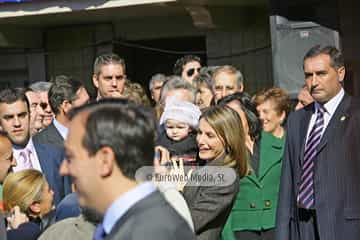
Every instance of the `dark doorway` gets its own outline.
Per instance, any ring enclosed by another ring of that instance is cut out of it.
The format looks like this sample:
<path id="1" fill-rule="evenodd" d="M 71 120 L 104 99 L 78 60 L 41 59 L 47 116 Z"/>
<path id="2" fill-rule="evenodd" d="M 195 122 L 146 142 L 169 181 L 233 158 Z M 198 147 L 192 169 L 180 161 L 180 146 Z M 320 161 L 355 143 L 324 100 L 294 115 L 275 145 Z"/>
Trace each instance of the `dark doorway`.
<path id="1" fill-rule="evenodd" d="M 114 51 L 125 59 L 127 67 L 127 74 L 130 80 L 142 84 L 148 93 L 148 84 L 151 76 L 157 73 L 162 73 L 166 75 L 171 75 L 172 73 L 174 64 L 178 58 L 188 54 L 193 54 L 199 56 L 202 60 L 202 64 L 205 65 L 207 61 L 206 52 L 206 37 L 189 37 L 175 38 L 157 39 L 126 42 L 122 42 L 120 41 L 115 44 Z"/>

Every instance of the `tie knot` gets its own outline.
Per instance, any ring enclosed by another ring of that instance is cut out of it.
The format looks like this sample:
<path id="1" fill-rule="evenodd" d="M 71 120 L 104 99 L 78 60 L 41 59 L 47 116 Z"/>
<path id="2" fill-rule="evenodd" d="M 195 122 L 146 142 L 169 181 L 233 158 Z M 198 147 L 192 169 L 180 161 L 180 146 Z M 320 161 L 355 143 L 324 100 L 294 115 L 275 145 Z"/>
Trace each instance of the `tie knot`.
<path id="1" fill-rule="evenodd" d="M 29 149 L 25 149 L 27 148 L 23 149 L 20 153 L 21 156 L 25 157 L 29 157 L 30 153 L 31 155 L 31 150 Z"/>
<path id="2" fill-rule="evenodd" d="M 22 167 L 22 169 L 32 169 L 33 167 L 31 160 L 31 155 L 32 151 L 29 149 L 23 149 L 20 153 L 20 157 L 19 162 Z"/>
<path id="3" fill-rule="evenodd" d="M 320 114 L 323 115 L 326 111 L 325 107 L 319 104 L 317 109 L 318 113 L 316 114 Z"/>

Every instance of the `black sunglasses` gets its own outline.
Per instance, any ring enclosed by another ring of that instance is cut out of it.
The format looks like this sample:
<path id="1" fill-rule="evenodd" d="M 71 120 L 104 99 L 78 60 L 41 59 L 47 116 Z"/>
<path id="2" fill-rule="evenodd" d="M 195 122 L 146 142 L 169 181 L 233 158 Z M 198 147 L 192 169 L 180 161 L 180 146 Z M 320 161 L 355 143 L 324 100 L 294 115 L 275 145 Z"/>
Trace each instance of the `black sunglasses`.
<path id="1" fill-rule="evenodd" d="M 45 110 L 47 108 L 48 104 L 49 103 L 44 102 L 40 102 L 39 104 L 42 109 Z"/>
<path id="2" fill-rule="evenodd" d="M 191 68 L 189 69 L 188 69 L 186 73 L 188 77 L 190 77 L 194 75 L 195 71 L 196 70 L 199 74 L 199 72 L 201 68 Z"/>

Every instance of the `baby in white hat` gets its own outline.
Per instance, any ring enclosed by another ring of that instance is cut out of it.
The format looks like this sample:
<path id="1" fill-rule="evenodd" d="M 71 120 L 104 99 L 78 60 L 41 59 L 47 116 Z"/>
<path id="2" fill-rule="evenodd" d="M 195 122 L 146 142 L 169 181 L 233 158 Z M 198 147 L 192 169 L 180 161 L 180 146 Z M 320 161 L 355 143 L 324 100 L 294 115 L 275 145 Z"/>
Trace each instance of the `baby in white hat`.
<path id="1" fill-rule="evenodd" d="M 183 158 L 184 162 L 195 161 L 198 150 L 196 140 L 196 130 L 198 126 L 199 120 L 201 113 L 200 109 L 194 104 L 176 99 L 176 97 L 169 97 L 166 99 L 166 103 L 164 111 L 160 119 L 160 125 L 164 124 L 165 132 L 159 136 L 157 144 L 167 148 L 171 156 L 177 156 Z"/>

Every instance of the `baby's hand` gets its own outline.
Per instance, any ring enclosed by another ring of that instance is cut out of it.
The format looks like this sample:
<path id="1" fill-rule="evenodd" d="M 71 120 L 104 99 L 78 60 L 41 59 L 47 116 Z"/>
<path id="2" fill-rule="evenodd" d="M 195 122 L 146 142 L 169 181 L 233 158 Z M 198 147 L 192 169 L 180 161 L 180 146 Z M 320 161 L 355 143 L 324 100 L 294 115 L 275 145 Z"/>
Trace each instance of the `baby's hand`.
<path id="1" fill-rule="evenodd" d="M 7 217 L 8 227 L 8 229 L 15 229 L 19 227 L 22 224 L 29 221 L 28 217 L 23 213 L 21 212 L 19 207 L 17 206 L 15 206 L 12 211 L 12 213 L 11 215 Z"/>

